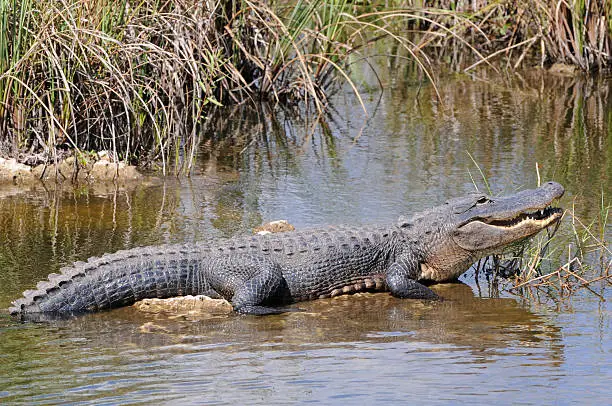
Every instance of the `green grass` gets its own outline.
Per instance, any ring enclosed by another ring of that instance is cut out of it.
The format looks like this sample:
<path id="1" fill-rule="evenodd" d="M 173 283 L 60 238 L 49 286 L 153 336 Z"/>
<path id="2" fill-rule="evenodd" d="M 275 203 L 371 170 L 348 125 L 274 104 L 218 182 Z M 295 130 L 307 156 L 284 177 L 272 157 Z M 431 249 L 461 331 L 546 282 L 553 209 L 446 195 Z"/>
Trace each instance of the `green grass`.
<path id="1" fill-rule="evenodd" d="M 530 0 L 523 2 L 504 0 L 487 2 L 475 10 L 468 8 L 471 2 L 425 1 L 350 2 L 346 0 L 297 0 L 291 3 L 257 0 L 226 0 L 199 2 L 183 0 L 129 2 L 105 0 L 0 0 L 0 154 L 5 156 L 32 155 L 45 162 L 53 162 L 63 150 L 110 150 L 118 159 L 141 163 L 160 161 L 162 171 L 188 172 L 193 162 L 202 121 L 211 105 L 226 105 L 265 100 L 284 105 L 304 104 L 322 114 L 329 108 L 329 96 L 342 85 L 350 87 L 365 111 L 358 86 L 350 79 L 351 60 L 368 59 L 368 46 L 381 39 L 395 42 L 395 50 L 414 60 L 426 79 L 434 83 L 434 61 L 447 61 L 458 69 L 469 70 L 482 63 L 498 70 L 500 59 L 519 67 L 528 52 L 539 52 L 542 62 L 566 61 L 587 70 L 610 65 L 612 5 L 603 1 Z"/>
<path id="2" fill-rule="evenodd" d="M 263 1 L 231 1 L 205 2 L 144 0 L 138 3 L 103 0 L 42 0 L 37 2 L 0 0 L 0 140 L 4 155 L 16 155 L 17 151 L 40 154 L 45 161 L 53 161 L 60 149 L 83 150 L 111 150 L 119 159 L 133 161 L 160 161 L 164 171 L 171 166 L 178 172 L 191 165 L 198 138 L 199 126 L 209 106 L 264 100 L 286 104 L 304 103 L 322 112 L 327 108 L 329 91 L 343 81 L 353 88 L 357 99 L 362 100 L 348 72 L 348 54 L 359 52 L 366 29 L 387 33 L 386 20 L 374 21 L 375 16 L 358 17 L 347 1 L 298 1 L 290 6 L 271 6 Z"/>

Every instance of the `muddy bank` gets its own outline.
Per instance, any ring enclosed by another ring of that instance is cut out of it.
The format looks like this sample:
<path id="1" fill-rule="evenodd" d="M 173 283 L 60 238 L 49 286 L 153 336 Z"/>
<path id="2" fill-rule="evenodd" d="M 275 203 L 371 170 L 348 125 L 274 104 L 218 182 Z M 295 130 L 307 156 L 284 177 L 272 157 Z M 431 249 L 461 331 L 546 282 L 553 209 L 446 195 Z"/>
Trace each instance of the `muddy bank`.
<path id="1" fill-rule="evenodd" d="M 28 165 L 18 162 L 15 158 L 8 159 L 0 158 L 0 185 L 26 185 L 39 182 L 53 182 L 62 183 L 66 182 L 79 183 L 112 182 L 125 182 L 142 180 L 143 176 L 136 167 L 122 162 L 113 161 L 105 151 L 80 157 L 69 156 L 57 162 L 34 165 Z"/>
<path id="2" fill-rule="evenodd" d="M 165 299 L 159 299 L 155 298 L 145 299 L 134 304 L 135 308 L 143 312 L 150 313 L 169 313 L 174 315 L 187 314 L 227 314 L 232 313 L 233 309 L 230 303 L 223 299 L 214 299 L 203 295 L 193 296 L 188 296 L 176 297 Z"/>

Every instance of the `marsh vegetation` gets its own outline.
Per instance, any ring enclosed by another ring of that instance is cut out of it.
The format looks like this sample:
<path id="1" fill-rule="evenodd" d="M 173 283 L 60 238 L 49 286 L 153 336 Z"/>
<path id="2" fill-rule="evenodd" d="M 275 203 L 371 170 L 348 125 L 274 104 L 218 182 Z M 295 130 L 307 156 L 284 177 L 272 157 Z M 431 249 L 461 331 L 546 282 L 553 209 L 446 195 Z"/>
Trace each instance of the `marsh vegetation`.
<path id="1" fill-rule="evenodd" d="M 371 2 L 336 0 L 298 0 L 288 4 L 271 0 L 144 1 L 76 0 L 0 0 L 0 153 L 32 165 L 57 161 L 64 155 L 82 151 L 110 151 L 119 160 L 142 164 L 159 161 L 161 171 L 188 172 L 192 166 L 201 128 L 211 106 L 251 103 L 267 100 L 284 107 L 299 104 L 318 114 L 328 110 L 330 94 L 342 86 L 348 86 L 363 106 L 360 90 L 352 79 L 351 68 L 355 62 L 372 59 L 371 45 L 384 40 L 392 45 L 386 48 L 385 57 L 393 55 L 412 61 L 424 81 L 435 82 L 438 63 L 445 63 L 458 71 L 470 71 L 485 65 L 496 70 L 562 62 L 590 71 L 611 66 L 612 5 L 605 1 L 514 0 L 471 2 L 403 0 Z"/>

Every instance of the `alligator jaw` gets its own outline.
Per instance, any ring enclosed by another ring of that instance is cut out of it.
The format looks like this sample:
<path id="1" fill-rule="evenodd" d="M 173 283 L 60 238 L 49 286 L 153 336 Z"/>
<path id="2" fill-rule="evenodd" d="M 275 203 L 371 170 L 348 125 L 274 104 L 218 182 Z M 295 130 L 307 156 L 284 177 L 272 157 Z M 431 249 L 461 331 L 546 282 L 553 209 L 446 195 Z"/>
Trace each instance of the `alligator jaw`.
<path id="1" fill-rule="evenodd" d="M 527 228 L 540 230 L 547 227 L 561 218 L 564 210 L 554 207 L 548 206 L 543 209 L 532 211 L 521 212 L 516 216 L 511 218 L 505 219 L 479 220 L 475 220 L 470 223 L 478 222 L 487 226 L 505 229 L 514 229 Z"/>
<path id="2" fill-rule="evenodd" d="M 560 190 L 537 203 L 532 201 L 513 211 L 507 209 L 495 211 L 493 208 L 490 215 L 476 215 L 472 218 L 457 226 L 453 234 L 454 241 L 462 248 L 477 256 L 489 255 L 497 252 L 508 245 L 532 236 L 561 219 L 564 210 L 550 206 L 552 202 L 562 196 L 564 190 Z M 511 205 L 502 198 L 496 202 L 505 208 Z"/>

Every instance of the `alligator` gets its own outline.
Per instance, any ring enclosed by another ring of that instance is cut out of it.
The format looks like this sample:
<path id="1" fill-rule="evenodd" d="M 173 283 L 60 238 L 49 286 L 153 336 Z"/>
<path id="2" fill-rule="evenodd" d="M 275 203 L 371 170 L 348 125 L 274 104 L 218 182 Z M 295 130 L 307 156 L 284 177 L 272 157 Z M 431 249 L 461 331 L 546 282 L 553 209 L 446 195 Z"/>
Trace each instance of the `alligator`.
<path id="1" fill-rule="evenodd" d="M 535 189 L 524 190 L 508 196 L 496 197 L 475 193 L 449 200 L 441 205 L 410 216 L 401 216 L 396 224 L 369 226 L 340 226 L 278 234 L 237 237 L 215 244 L 198 243 L 135 248 L 97 257 L 62 268 L 60 273 L 49 275 L 48 280 L 39 282 L 36 290 L 25 291 L 9 310 L 12 315 L 56 314 L 69 315 L 127 306 L 145 298 L 164 298 L 187 295 L 204 295 L 228 300 L 236 312 L 260 315 L 284 312 L 286 304 L 362 291 L 387 291 L 399 298 L 435 300 L 439 297 L 427 285 L 455 280 L 480 258 L 499 252 L 510 245 L 526 239 L 561 219 L 563 211 L 550 205 L 564 194 L 564 189 L 559 183 L 549 182 Z"/>

